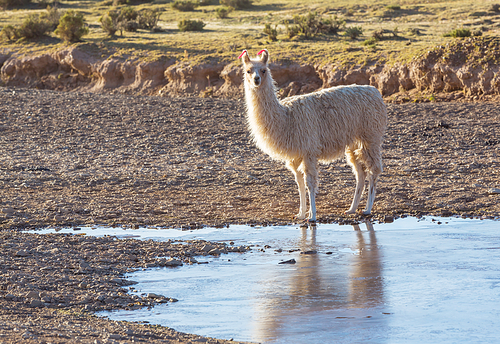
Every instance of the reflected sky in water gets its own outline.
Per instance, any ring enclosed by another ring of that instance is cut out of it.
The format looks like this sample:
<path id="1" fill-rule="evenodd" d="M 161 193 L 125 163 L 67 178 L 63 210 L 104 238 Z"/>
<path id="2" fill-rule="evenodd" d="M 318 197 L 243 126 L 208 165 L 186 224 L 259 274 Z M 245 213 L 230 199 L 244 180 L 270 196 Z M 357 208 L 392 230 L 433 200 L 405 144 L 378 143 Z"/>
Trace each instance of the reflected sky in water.
<path id="1" fill-rule="evenodd" d="M 320 225 L 313 227 L 259 227 L 233 226 L 229 228 L 188 231 L 159 230 L 81 229 L 89 234 L 101 235 L 101 231 L 116 231 L 105 233 L 123 236 L 133 234 L 140 238 L 154 238 L 161 240 L 171 238 L 234 241 L 235 245 L 250 244 L 256 245 L 251 252 L 243 254 L 234 253 L 218 257 L 198 257 L 210 264 L 186 265 L 176 268 L 155 268 L 130 274 L 130 279 L 140 282 L 136 287 L 139 293 L 151 292 L 177 298 L 179 302 L 142 310 L 101 313 L 115 320 L 145 320 L 181 331 L 219 338 L 268 343 L 496 343 L 500 334 L 500 222 L 445 218 L 434 221 L 429 217 L 419 221 L 413 218 L 400 219 L 391 224 L 362 224 L 358 226 Z M 296 264 L 278 264 L 295 258 Z"/>

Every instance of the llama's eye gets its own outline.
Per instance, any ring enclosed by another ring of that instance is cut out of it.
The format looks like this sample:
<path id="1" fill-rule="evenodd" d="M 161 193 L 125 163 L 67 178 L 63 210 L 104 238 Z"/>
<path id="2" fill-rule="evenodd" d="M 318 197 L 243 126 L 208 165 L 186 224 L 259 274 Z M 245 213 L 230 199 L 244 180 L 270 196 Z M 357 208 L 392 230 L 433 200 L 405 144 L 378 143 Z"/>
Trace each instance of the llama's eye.
<path id="1" fill-rule="evenodd" d="M 250 70 L 248 70 L 247 73 L 250 74 L 253 72 Z"/>
<path id="2" fill-rule="evenodd" d="M 261 73 L 264 74 L 266 73 L 266 70 L 262 70 Z"/>

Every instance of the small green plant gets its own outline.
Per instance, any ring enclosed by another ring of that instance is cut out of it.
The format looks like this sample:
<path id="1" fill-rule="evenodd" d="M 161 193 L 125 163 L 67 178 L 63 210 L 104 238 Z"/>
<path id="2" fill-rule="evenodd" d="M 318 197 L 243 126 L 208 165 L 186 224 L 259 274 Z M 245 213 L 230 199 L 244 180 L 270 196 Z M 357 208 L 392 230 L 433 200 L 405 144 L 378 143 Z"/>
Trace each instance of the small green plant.
<path id="1" fill-rule="evenodd" d="M 216 13 L 218 18 L 223 19 L 228 18 L 230 12 L 231 13 L 234 9 L 233 7 L 229 7 L 223 6 L 216 9 Z"/>
<path id="2" fill-rule="evenodd" d="M 55 34 L 65 41 L 70 42 L 76 42 L 81 41 L 82 36 L 86 35 L 89 31 L 87 26 L 86 26 L 84 17 L 82 13 L 74 10 L 69 10 L 60 18 L 59 23 L 55 31 Z"/>
<path id="3" fill-rule="evenodd" d="M 456 29 L 444 35 L 444 37 L 462 38 L 471 36 L 471 32 L 469 29 L 461 28 L 460 29 Z"/>
<path id="4" fill-rule="evenodd" d="M 277 41 L 278 30 L 277 29 L 277 25 L 275 25 L 274 29 L 271 25 L 271 24 L 266 23 L 263 32 L 268 35 L 269 40 L 273 41 Z"/>
<path id="5" fill-rule="evenodd" d="M 220 0 L 220 4 L 223 5 L 229 6 L 239 10 L 243 9 L 247 9 L 253 6 L 253 1 L 251 0 Z"/>
<path id="6" fill-rule="evenodd" d="M 178 27 L 181 32 L 190 31 L 202 31 L 205 25 L 206 25 L 203 21 L 199 20 L 182 20 L 178 23 Z"/>
<path id="7" fill-rule="evenodd" d="M 361 36 L 363 32 L 362 27 L 358 26 L 354 26 L 352 27 L 347 27 L 345 30 L 344 35 L 352 40 L 356 40 L 359 36 Z"/>
<path id="8" fill-rule="evenodd" d="M 196 3 L 191 1 L 183 0 L 177 0 L 172 3 L 172 8 L 183 12 L 190 11 L 194 11 L 194 9 L 199 5 Z"/>
<path id="9" fill-rule="evenodd" d="M 384 30 L 382 29 L 377 29 L 379 30 L 375 30 L 372 34 L 372 37 L 370 38 L 376 39 L 374 40 L 379 41 L 383 39 L 384 37 Z"/>
<path id="10" fill-rule="evenodd" d="M 370 38 L 364 41 L 363 44 L 363 45 L 367 46 L 371 46 L 374 47 L 377 43 L 380 40 L 374 37 L 370 37 Z"/>
<path id="11" fill-rule="evenodd" d="M 388 8 L 386 9 L 393 11 L 401 10 L 401 7 L 398 5 L 389 5 L 385 7 Z"/>

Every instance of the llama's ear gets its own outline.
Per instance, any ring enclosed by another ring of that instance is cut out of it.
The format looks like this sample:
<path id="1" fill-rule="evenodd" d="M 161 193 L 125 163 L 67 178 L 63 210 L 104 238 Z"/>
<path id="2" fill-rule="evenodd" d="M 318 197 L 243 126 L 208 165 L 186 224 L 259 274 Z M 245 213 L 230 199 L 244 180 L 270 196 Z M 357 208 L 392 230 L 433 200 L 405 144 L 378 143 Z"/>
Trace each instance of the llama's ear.
<path id="1" fill-rule="evenodd" d="M 265 64 L 269 63 L 268 62 L 269 56 L 269 51 L 268 53 L 267 49 L 264 49 L 260 51 L 257 55 L 261 55 L 261 62 Z"/>
<path id="2" fill-rule="evenodd" d="M 250 60 L 249 56 L 247 52 L 247 50 L 243 50 L 243 51 L 239 56 L 238 58 L 240 59 L 243 58 L 243 63 L 246 64 L 250 62 Z"/>

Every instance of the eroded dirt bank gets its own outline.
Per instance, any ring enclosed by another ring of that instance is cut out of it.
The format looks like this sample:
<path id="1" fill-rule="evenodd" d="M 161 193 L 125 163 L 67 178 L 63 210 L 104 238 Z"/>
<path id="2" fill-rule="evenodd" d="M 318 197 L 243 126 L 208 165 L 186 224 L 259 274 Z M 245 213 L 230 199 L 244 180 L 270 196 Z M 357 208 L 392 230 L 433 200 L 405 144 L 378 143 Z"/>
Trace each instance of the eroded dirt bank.
<path id="1" fill-rule="evenodd" d="M 181 250 L 171 243 L 140 242 L 133 240 L 96 239 L 79 236 L 20 234 L 16 228 L 94 224 L 133 226 L 142 225 L 193 228 L 203 225 L 219 226 L 233 223 L 290 223 L 298 208 L 298 197 L 294 180 L 282 164 L 272 161 L 253 146 L 246 129 L 243 104 L 239 100 L 190 98 L 174 98 L 69 92 L 2 87 L 0 93 L 0 234 L 2 244 L 0 295 L 0 342 L 65 343 L 128 343 L 132 341 L 147 343 L 189 343 L 218 341 L 179 333 L 167 328 L 131 323 L 120 323 L 92 317 L 94 310 L 145 306 L 159 302 L 171 302 L 168 295 L 135 299 L 126 294 L 127 283 L 122 274 L 131 269 L 168 264 L 157 256 L 172 256 L 186 264 L 193 258 L 200 261 L 210 252 L 203 242 L 191 242 Z M 389 104 L 389 126 L 384 145 L 384 172 L 380 179 L 372 220 L 387 220 L 398 216 L 423 214 L 477 216 L 486 218 L 500 216 L 499 161 L 498 157 L 500 106 L 496 103 L 443 103 Z M 354 177 L 344 160 L 320 167 L 320 191 L 317 200 L 319 222 L 361 222 L 361 216 L 347 217 L 342 214 L 349 206 L 354 189 Z M 221 245 L 216 247 L 221 253 L 230 248 Z"/>
<path id="2" fill-rule="evenodd" d="M 354 66 L 298 64 L 292 62 L 271 64 L 271 70 L 280 90 L 281 97 L 307 93 L 319 89 L 338 85 L 367 84 L 377 87 L 388 100 L 403 102 L 414 100 L 419 97 L 411 94 L 422 92 L 444 100 L 456 100 L 461 98 L 478 99 L 489 99 L 500 94 L 500 38 L 480 37 L 454 41 L 444 46 L 439 46 L 416 57 L 410 62 L 389 65 L 379 62 L 361 66 Z M 34 56 L 22 56 L 6 51 L 0 52 L 0 76 L 4 86 L 30 87 L 39 89 L 88 91 L 95 92 L 112 92 L 169 96 L 181 96 L 194 95 L 226 97 L 239 97 L 242 93 L 242 76 L 239 60 L 229 64 L 209 64 L 193 65 L 188 62 L 164 59 L 150 62 L 114 57 L 100 57 L 76 48 L 69 48 L 61 51 Z"/>

